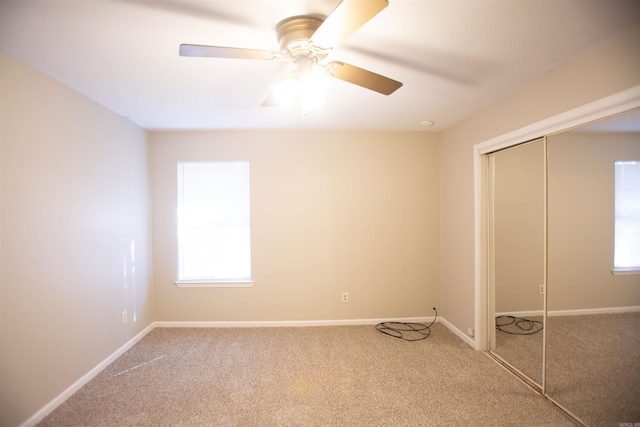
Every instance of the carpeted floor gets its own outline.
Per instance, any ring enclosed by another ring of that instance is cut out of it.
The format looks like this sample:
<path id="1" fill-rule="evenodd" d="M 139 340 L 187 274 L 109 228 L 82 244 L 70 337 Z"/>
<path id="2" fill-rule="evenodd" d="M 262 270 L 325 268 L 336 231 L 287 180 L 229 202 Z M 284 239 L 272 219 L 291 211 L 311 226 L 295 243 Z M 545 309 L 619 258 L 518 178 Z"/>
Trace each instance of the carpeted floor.
<path id="1" fill-rule="evenodd" d="M 39 426 L 468 426 L 574 426 L 574 422 L 483 353 L 475 351 L 441 324 L 435 324 L 429 337 L 423 341 L 405 342 L 381 334 L 372 326 L 311 327 L 291 328 L 156 328 L 42 421 Z"/>
<path id="2" fill-rule="evenodd" d="M 549 324 L 547 328 L 547 394 L 573 413 L 590 426 L 610 426 L 617 427 L 623 423 L 640 423 L 640 313 L 622 313 L 581 316 L 549 317 Z"/>
<path id="3" fill-rule="evenodd" d="M 548 318 L 547 335 L 547 363 L 546 386 L 547 394 L 589 426 L 618 426 L 625 423 L 640 423 L 640 313 L 622 313 L 574 316 L 553 316 Z M 542 332 L 527 336 L 515 336 L 496 331 L 497 353 L 531 378 L 542 380 Z"/>

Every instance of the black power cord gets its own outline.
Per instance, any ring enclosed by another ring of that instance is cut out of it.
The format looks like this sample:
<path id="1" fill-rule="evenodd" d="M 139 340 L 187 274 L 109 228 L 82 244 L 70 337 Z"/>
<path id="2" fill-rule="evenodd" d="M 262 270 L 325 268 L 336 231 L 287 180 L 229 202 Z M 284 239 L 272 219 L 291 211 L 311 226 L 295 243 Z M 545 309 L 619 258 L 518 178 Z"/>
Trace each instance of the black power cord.
<path id="1" fill-rule="evenodd" d="M 496 329 L 507 334 L 518 335 L 532 335 L 539 332 L 543 329 L 543 323 L 539 321 L 522 318 L 508 315 L 496 316 Z"/>
<path id="2" fill-rule="evenodd" d="M 430 327 L 435 323 L 438 316 L 436 308 L 434 306 L 435 316 L 433 320 L 429 325 L 420 323 L 402 322 L 382 322 L 376 325 L 376 329 L 383 334 L 406 341 L 417 341 L 426 339 L 430 334 Z"/>

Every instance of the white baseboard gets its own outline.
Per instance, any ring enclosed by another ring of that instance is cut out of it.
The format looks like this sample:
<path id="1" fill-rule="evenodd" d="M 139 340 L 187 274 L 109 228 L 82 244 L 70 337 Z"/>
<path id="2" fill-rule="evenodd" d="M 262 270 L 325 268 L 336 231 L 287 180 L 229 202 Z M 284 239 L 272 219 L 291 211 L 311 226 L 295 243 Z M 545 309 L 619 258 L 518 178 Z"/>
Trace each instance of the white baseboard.
<path id="1" fill-rule="evenodd" d="M 582 309 L 560 310 L 552 310 L 547 313 L 548 317 L 565 316 L 589 315 L 600 314 L 606 314 L 625 313 L 640 312 L 640 306 L 625 306 L 623 307 L 610 307 L 600 308 Z M 510 316 L 526 318 L 529 317 L 540 317 L 544 314 L 542 310 L 535 311 L 504 312 L 495 313 L 496 316 Z"/>
<path id="2" fill-rule="evenodd" d="M 475 339 L 461 331 L 445 319 L 439 316 L 438 321 L 447 327 L 451 331 L 468 344 L 474 349 L 477 349 Z"/>
<path id="3" fill-rule="evenodd" d="M 506 312 L 495 313 L 495 317 L 502 316 L 510 316 L 523 318 L 532 317 L 542 317 L 543 315 L 543 310 L 532 310 L 528 311 L 508 312 Z"/>
<path id="4" fill-rule="evenodd" d="M 152 323 L 92 369 L 57 396 L 20 425 L 20 427 L 32 427 L 41 421 L 54 410 L 91 380 L 116 359 L 132 347 L 154 328 L 154 324 Z"/>
<path id="5" fill-rule="evenodd" d="M 371 325 L 375 325 L 382 322 L 400 322 L 423 323 L 429 323 L 433 321 L 433 317 L 407 317 L 409 318 L 377 319 L 352 319 L 330 320 L 285 321 L 158 321 L 154 323 L 154 327 L 165 327 L 169 328 L 174 327 L 195 328 L 200 327 L 204 328 L 257 327 L 304 327 L 327 326 Z"/>
<path id="6" fill-rule="evenodd" d="M 570 316 L 583 315 L 604 314 L 627 313 L 640 312 L 640 306 L 626 306 L 622 307 L 608 307 L 604 308 L 584 309 L 562 310 L 553 310 L 548 312 L 548 316 Z"/>

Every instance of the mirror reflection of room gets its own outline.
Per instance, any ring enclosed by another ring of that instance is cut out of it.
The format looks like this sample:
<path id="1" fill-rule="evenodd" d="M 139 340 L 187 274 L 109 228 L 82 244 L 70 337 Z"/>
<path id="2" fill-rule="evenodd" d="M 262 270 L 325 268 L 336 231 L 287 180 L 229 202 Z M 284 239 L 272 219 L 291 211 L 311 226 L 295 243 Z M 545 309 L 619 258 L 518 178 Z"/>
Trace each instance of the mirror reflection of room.
<path id="1" fill-rule="evenodd" d="M 546 365 L 546 393 L 588 426 L 615 425 L 624 422 L 640 421 L 640 302 L 640 203 L 640 112 L 634 111 L 623 115 L 548 137 L 548 273 Z"/>

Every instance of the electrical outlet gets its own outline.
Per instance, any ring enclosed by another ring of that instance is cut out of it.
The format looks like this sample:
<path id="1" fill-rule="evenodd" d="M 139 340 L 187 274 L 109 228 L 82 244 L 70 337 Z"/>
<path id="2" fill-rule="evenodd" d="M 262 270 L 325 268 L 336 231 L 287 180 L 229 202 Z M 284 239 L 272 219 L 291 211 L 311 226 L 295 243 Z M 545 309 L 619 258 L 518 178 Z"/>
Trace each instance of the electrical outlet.
<path id="1" fill-rule="evenodd" d="M 121 313 L 121 320 L 123 325 L 127 323 L 127 312 L 126 310 Z"/>
<path id="2" fill-rule="evenodd" d="M 540 295 L 544 295 L 544 284 L 540 284 L 542 285 L 539 285 L 539 293 Z"/>
<path id="3" fill-rule="evenodd" d="M 349 296 L 348 292 L 343 292 L 342 295 L 342 302 L 345 303 L 349 302 Z"/>
<path id="4" fill-rule="evenodd" d="M 469 327 L 468 330 L 468 335 L 472 337 L 474 337 L 475 333 L 475 332 L 474 328 Z"/>

